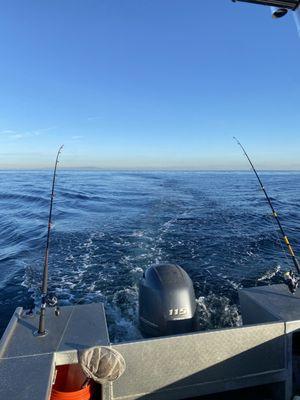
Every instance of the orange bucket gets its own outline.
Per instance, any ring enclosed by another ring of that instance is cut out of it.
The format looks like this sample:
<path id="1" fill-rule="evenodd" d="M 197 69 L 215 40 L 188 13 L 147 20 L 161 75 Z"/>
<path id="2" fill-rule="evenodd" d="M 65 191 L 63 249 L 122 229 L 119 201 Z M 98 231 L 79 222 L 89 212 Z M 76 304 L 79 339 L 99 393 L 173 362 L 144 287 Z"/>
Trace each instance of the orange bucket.
<path id="1" fill-rule="evenodd" d="M 57 374 L 55 383 L 53 386 L 51 395 L 50 400 L 91 400 L 93 393 L 92 383 L 88 383 L 85 387 L 81 388 L 86 379 L 79 365 L 75 364 L 76 365 L 66 365 L 57 367 Z"/>

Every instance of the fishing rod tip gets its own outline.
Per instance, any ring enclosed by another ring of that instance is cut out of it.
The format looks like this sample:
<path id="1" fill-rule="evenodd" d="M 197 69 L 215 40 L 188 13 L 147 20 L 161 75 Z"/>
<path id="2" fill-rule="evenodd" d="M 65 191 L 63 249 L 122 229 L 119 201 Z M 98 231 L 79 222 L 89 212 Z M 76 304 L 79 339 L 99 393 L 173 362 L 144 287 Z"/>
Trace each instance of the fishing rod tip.
<path id="1" fill-rule="evenodd" d="M 233 139 L 236 141 L 238 145 L 242 146 L 239 140 L 234 136 L 233 135 Z"/>

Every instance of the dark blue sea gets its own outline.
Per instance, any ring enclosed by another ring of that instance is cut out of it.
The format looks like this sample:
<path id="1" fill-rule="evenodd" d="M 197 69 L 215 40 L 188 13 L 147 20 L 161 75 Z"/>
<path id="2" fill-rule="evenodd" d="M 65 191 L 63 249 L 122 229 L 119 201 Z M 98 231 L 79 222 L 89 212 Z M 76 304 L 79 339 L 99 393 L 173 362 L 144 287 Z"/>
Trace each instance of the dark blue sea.
<path id="1" fill-rule="evenodd" d="M 282 249 L 275 223 L 254 175 L 250 172 L 129 172 L 69 171 L 59 170 L 58 175 L 54 209 L 49 266 L 49 290 L 58 297 L 60 306 L 78 303 L 104 302 L 112 341 L 132 340 L 141 337 L 137 323 L 138 301 L 138 283 L 144 270 L 152 264 L 165 261 L 180 264 L 193 279 L 198 305 L 199 330 L 233 326 L 241 324 L 237 292 L 239 288 L 281 282 L 283 273 L 292 265 Z M 18 306 L 29 307 L 34 300 L 38 304 L 45 244 L 52 175 L 52 171 L 0 171 L 0 334 L 2 333 L 14 309 Z M 295 250 L 300 254 L 300 172 L 263 172 L 261 176 Z"/>

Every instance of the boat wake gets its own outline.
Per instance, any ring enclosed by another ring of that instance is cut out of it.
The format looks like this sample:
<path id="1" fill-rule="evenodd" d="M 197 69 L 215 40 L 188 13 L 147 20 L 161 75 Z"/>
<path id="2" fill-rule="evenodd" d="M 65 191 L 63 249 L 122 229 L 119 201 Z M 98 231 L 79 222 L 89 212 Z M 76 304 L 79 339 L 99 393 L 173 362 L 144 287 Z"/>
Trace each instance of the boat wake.
<path id="1" fill-rule="evenodd" d="M 252 194 L 256 187 L 256 181 L 249 189 L 249 174 L 174 173 L 147 173 L 61 172 L 58 186 L 54 217 L 55 226 L 51 240 L 49 267 L 49 291 L 58 297 L 59 305 L 72 305 L 78 303 L 104 302 L 106 310 L 111 340 L 117 342 L 141 338 L 138 326 L 138 283 L 147 267 L 155 263 L 166 262 L 179 264 L 190 276 L 194 284 L 197 301 L 198 330 L 236 326 L 241 323 L 237 291 L 244 287 L 277 283 L 281 282 L 281 275 L 287 268 L 284 257 L 276 242 L 277 238 L 264 201 Z M 7 195 L 0 199 L 0 227 L 5 234 L 1 236 L 0 301 L 1 315 L 5 326 L 16 305 L 29 306 L 31 300 L 39 303 L 46 230 L 48 181 L 49 173 L 28 173 L 25 180 L 20 172 L 15 177 L 6 188 L 9 177 L 3 177 L 2 186 Z M 298 230 L 293 228 L 293 243 L 297 243 Z M 289 220 L 289 213 L 286 220 L 295 228 L 295 216 Z M 296 187 L 296 179 L 292 176 L 291 187 Z M 11 190 L 12 185 L 17 186 L 14 194 Z"/>

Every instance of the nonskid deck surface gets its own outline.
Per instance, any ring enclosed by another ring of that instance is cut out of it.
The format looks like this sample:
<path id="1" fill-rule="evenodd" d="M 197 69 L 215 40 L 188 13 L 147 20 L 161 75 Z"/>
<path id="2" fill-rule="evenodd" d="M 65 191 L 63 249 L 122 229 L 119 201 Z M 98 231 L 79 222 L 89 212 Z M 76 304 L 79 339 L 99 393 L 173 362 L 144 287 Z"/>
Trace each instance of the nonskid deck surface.
<path id="1" fill-rule="evenodd" d="M 48 308 L 46 312 L 47 335 L 44 337 L 39 337 L 34 334 L 37 333 L 39 316 L 38 314 L 30 316 L 21 311 L 19 316 L 16 320 L 12 330 L 1 345 L 0 356 L 3 358 L 22 357 L 59 352 L 74 351 L 81 348 L 87 348 L 96 344 L 103 345 L 108 343 L 108 336 L 106 324 L 105 315 L 102 304 L 91 304 L 87 305 L 62 307 L 59 317 L 55 316 L 53 309 Z"/>
<path id="2" fill-rule="evenodd" d="M 269 313 L 270 319 L 274 321 L 279 320 L 287 322 L 300 320 L 300 290 L 297 290 L 295 294 L 290 293 L 286 285 L 277 284 L 279 285 L 256 287 L 244 289 L 240 292 L 242 295 L 242 300 L 246 296 L 254 303 L 260 306 Z M 253 318 L 258 318 L 258 315 L 253 314 Z M 246 319 L 244 314 L 243 318 L 244 324 Z"/>
<path id="3" fill-rule="evenodd" d="M 98 345 L 110 345 L 123 356 L 127 365 L 124 374 L 111 386 L 104 385 L 103 400 L 174 400 L 197 398 L 205 400 L 253 399 L 266 400 L 290 400 L 293 393 L 292 381 L 293 335 L 300 327 L 300 320 L 282 320 L 276 310 L 277 305 L 284 312 L 284 301 L 288 309 L 292 301 L 296 308 L 299 298 L 289 296 L 286 286 L 276 286 L 248 289 L 241 292 L 241 302 L 243 318 L 251 324 L 240 327 L 157 338 L 117 344 L 110 344 L 108 334 L 103 304 L 92 304 L 62 308 L 60 317 L 56 317 L 51 309 L 47 309 L 47 327 L 50 333 L 44 338 L 33 336 L 38 324 L 38 314 L 32 317 L 26 316 L 20 308 L 13 318 L 1 342 L 0 351 L 0 399 L 13 398 L 17 400 L 48 400 L 55 366 L 77 362 L 77 350 Z M 272 300 L 268 300 L 268 292 Z M 265 386 L 259 391 L 259 386 Z"/>
<path id="4" fill-rule="evenodd" d="M 98 345 L 107 345 L 109 342 L 104 310 L 102 303 L 77 306 L 62 307 L 59 318 L 55 316 L 53 309 L 47 309 L 46 320 L 48 334 L 44 337 L 38 337 L 34 334 L 37 330 L 39 315 L 28 316 L 21 308 L 17 309 L 8 328 L 1 339 L 0 346 L 0 399 L 45 400 L 49 397 L 55 365 L 67 364 L 77 362 L 77 350 Z"/>

